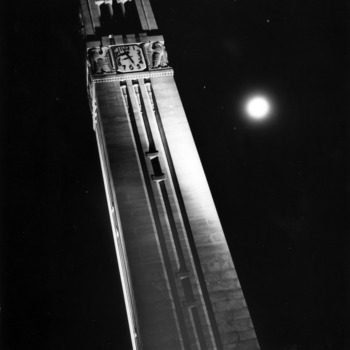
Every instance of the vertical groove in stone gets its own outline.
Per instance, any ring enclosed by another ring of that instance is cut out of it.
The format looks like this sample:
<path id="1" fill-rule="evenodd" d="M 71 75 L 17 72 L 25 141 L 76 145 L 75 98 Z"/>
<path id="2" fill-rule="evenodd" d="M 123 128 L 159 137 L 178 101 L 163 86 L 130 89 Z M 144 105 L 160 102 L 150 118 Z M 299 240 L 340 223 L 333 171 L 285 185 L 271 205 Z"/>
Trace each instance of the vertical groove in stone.
<path id="1" fill-rule="evenodd" d="M 174 275 L 172 270 L 170 258 L 167 250 L 165 238 L 156 202 L 153 191 L 143 150 L 134 114 L 132 110 L 130 98 L 126 89 L 124 96 L 127 100 L 128 112 L 137 149 L 138 156 L 140 161 L 145 181 L 147 193 L 151 204 L 152 214 L 154 219 L 163 257 L 169 283 L 177 317 L 180 330 L 184 345 L 186 350 L 190 350 L 191 348 L 189 339 L 185 323 L 185 318 L 183 313 L 179 296 L 177 290 Z"/>
<path id="2" fill-rule="evenodd" d="M 163 201 L 165 206 L 170 228 L 180 266 L 179 267 L 179 272 L 180 274 L 188 272 L 188 268 L 187 268 L 184 254 L 176 224 L 174 216 L 169 197 L 166 186 L 164 182 L 160 182 L 159 185 L 162 195 Z M 190 311 L 192 314 L 192 319 L 197 336 L 199 341 L 200 347 L 203 350 L 207 349 L 205 338 L 199 316 L 197 310 L 191 307 Z M 181 285 L 184 291 L 185 298 L 187 304 L 195 302 L 195 298 L 190 280 L 189 275 L 184 278 L 181 278 Z M 147 114 L 144 106 L 144 102 L 139 93 L 138 94 L 138 98 L 140 98 L 141 113 L 150 142 L 154 143 L 154 139 L 149 123 Z M 158 157 L 157 157 L 151 161 L 153 162 L 157 162 L 160 166 Z M 153 102 L 152 100 L 151 105 L 154 106 Z"/>

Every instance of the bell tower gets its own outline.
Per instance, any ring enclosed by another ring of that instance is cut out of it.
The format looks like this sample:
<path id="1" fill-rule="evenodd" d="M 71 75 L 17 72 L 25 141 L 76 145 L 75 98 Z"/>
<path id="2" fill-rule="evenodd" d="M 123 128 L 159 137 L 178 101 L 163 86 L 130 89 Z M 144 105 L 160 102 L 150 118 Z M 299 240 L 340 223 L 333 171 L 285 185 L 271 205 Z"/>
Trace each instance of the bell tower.
<path id="1" fill-rule="evenodd" d="M 174 80 L 174 74 L 164 39 L 159 33 L 149 0 L 80 0 L 84 35 L 86 41 L 87 79 L 88 95 L 100 158 L 110 217 L 126 306 L 133 348 L 147 350 L 197 350 L 215 349 L 258 350 L 259 346 L 249 313 L 207 182 Z"/>

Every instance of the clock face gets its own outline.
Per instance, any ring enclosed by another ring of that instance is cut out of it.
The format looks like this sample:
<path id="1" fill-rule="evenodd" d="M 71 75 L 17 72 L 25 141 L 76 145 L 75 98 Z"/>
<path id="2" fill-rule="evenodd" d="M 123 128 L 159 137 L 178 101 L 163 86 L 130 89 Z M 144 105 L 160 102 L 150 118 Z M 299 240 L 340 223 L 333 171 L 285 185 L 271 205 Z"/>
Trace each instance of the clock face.
<path id="1" fill-rule="evenodd" d="M 136 44 L 128 45 L 117 46 L 113 49 L 117 67 L 117 71 L 121 73 L 126 73 L 145 70 L 147 66 L 142 50 L 140 46 Z"/>

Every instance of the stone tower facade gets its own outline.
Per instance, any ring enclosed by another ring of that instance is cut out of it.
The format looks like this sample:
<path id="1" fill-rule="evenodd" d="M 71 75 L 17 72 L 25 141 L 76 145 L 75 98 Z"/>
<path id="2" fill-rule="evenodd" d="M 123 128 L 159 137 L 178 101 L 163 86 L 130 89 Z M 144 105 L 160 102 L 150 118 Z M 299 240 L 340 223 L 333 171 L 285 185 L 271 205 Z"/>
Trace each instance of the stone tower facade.
<path id="1" fill-rule="evenodd" d="M 81 15 L 87 47 L 87 82 L 89 99 L 97 141 L 128 318 L 133 348 L 147 350 L 233 349 L 242 350 L 258 350 L 259 345 L 225 238 L 178 93 L 163 37 L 159 35 L 157 26 L 149 0 L 81 0 Z"/>

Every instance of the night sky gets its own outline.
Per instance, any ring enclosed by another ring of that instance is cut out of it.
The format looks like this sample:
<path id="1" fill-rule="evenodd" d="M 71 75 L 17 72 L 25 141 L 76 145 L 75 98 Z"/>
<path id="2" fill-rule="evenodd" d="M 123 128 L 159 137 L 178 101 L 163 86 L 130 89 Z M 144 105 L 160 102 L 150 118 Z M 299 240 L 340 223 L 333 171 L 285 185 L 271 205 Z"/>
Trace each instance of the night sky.
<path id="1" fill-rule="evenodd" d="M 163 35 L 179 90 L 255 326 L 262 350 L 341 350 L 350 345 L 346 338 L 348 261 L 347 219 L 347 125 L 348 61 L 346 16 L 350 13 L 341 1 L 256 0 L 186 1 L 151 0 L 160 31 Z M 122 294 L 99 161 L 85 87 L 84 44 L 79 36 L 78 1 L 14 1 L 2 10 L 1 105 L 1 238 L 1 345 L 4 350 L 30 349 L 73 350 L 131 349 Z M 250 123 L 240 108 L 243 100 L 255 91 L 264 92 L 273 101 L 274 111 L 270 118 L 258 123 Z"/>

